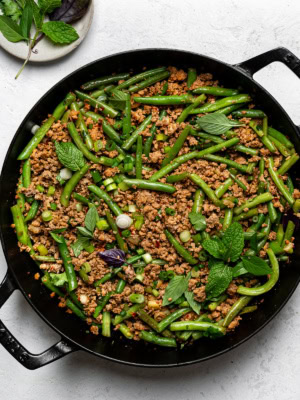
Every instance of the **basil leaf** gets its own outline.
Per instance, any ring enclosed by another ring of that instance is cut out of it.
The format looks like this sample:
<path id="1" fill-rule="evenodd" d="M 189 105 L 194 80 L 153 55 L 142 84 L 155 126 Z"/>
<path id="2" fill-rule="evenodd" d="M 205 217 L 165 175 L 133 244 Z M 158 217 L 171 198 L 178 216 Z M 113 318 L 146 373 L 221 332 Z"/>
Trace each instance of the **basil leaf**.
<path id="1" fill-rule="evenodd" d="M 22 35 L 19 27 L 10 17 L 0 15 L 0 31 L 7 40 L 14 43 L 17 42 L 21 41 L 25 39 Z"/>
<path id="2" fill-rule="evenodd" d="M 32 9 L 33 13 L 33 17 L 36 28 L 40 29 L 42 25 L 43 21 L 43 17 L 41 14 L 40 10 L 38 6 L 35 2 L 34 0 L 27 0 L 30 2 Z"/>
<path id="3" fill-rule="evenodd" d="M 88 231 L 93 232 L 95 228 L 98 216 L 98 214 L 95 206 L 92 206 L 88 211 L 85 218 L 85 226 Z"/>
<path id="4" fill-rule="evenodd" d="M 52 12 L 57 8 L 61 6 L 61 0 L 38 0 L 38 5 L 40 9 L 42 14 L 48 14 Z"/>
<path id="5" fill-rule="evenodd" d="M 184 294 L 188 287 L 188 281 L 187 277 L 181 275 L 177 275 L 171 279 L 168 285 L 165 290 L 164 296 L 163 297 L 163 301 L 162 305 L 165 306 L 170 304 L 174 302 Z"/>
<path id="6" fill-rule="evenodd" d="M 235 262 L 240 256 L 244 247 L 244 236 L 242 226 L 237 222 L 235 222 L 229 226 L 226 230 L 222 239 L 223 244 L 224 244 L 227 249 L 226 255 L 226 259 L 229 261 Z"/>
<path id="7" fill-rule="evenodd" d="M 213 114 L 208 114 L 202 117 L 197 119 L 197 126 L 205 131 L 205 132 L 216 135 L 221 135 L 233 127 L 242 126 L 243 124 L 230 120 L 223 114 L 219 114 L 211 113 Z"/>
<path id="8" fill-rule="evenodd" d="M 190 213 L 189 214 L 189 218 L 191 223 L 194 227 L 196 231 L 202 231 L 206 229 L 206 218 L 201 214 L 193 212 L 192 212 Z"/>
<path id="9" fill-rule="evenodd" d="M 194 299 L 194 293 L 192 292 L 186 291 L 184 294 L 185 297 L 190 306 L 195 313 L 199 315 L 200 313 L 201 308 L 201 304 L 195 300 Z"/>
<path id="10" fill-rule="evenodd" d="M 83 249 L 84 249 L 85 245 L 87 245 L 89 241 L 89 238 L 87 237 L 79 237 L 76 241 L 76 242 L 71 245 L 71 247 L 73 251 L 75 257 L 78 257 Z"/>
<path id="11" fill-rule="evenodd" d="M 22 34 L 25 38 L 29 39 L 30 31 L 33 19 L 33 10 L 30 2 L 26 2 L 26 4 L 23 11 L 20 22 L 20 29 Z"/>
<path id="12" fill-rule="evenodd" d="M 56 153 L 60 162 L 67 168 L 73 171 L 76 171 L 81 169 L 84 165 L 85 164 L 83 154 L 73 143 L 69 142 L 55 142 Z"/>
<path id="13" fill-rule="evenodd" d="M 76 21 L 83 17 L 87 10 L 90 3 L 90 0 L 63 0 L 62 5 L 58 8 L 49 16 L 51 21 L 62 21 L 67 23 L 71 23 Z"/>
<path id="14" fill-rule="evenodd" d="M 126 258 L 125 252 L 119 249 L 112 249 L 101 252 L 99 252 L 98 255 L 109 265 L 113 267 L 119 267 L 123 265 L 125 261 L 125 256 Z"/>
<path id="15" fill-rule="evenodd" d="M 224 254 L 225 250 L 223 243 L 219 240 L 215 238 L 213 239 L 209 239 L 205 240 L 202 244 L 202 247 L 211 255 L 216 258 L 222 259 Z"/>
<path id="16" fill-rule="evenodd" d="M 42 31 L 52 42 L 62 44 L 69 44 L 75 41 L 79 38 L 79 36 L 75 29 L 72 26 L 65 23 L 61 21 L 51 21 L 43 24 L 41 30 L 42 28 Z"/>
<path id="17" fill-rule="evenodd" d="M 68 282 L 67 276 L 65 272 L 58 274 L 52 273 L 48 274 L 50 275 L 51 283 L 55 286 L 61 287 L 62 286 L 66 283 Z"/>
<path id="18" fill-rule="evenodd" d="M 208 300 L 211 298 L 216 297 L 223 293 L 227 289 L 229 285 L 232 280 L 232 269 L 223 263 L 220 263 L 213 266 L 209 272 L 207 284 L 205 288 Z"/>
<path id="19" fill-rule="evenodd" d="M 13 21 L 17 22 L 20 18 L 22 14 L 22 11 L 19 6 L 15 1 L 11 0 L 4 0 L 0 1 L 0 9 L 3 13 L 5 16 L 10 17 Z"/>
<path id="20" fill-rule="evenodd" d="M 54 230 L 50 231 L 53 233 L 61 233 L 67 230 L 67 228 L 59 228 Z"/>
<path id="21" fill-rule="evenodd" d="M 115 89 L 110 92 L 111 97 L 109 98 L 111 106 L 120 110 L 124 110 L 126 105 L 126 102 L 128 98 L 129 94 L 124 92 L 117 89 Z"/>
<path id="22" fill-rule="evenodd" d="M 256 256 L 243 256 L 242 259 L 244 268 L 250 273 L 256 276 L 261 276 L 265 275 L 273 273 L 272 272 L 272 270 L 264 260 Z"/>
<path id="23" fill-rule="evenodd" d="M 247 274 L 249 272 L 244 268 L 242 260 L 240 262 L 235 265 L 236 266 L 232 268 L 232 274 L 233 278 L 243 275 Z"/>
<path id="24" fill-rule="evenodd" d="M 83 236 L 87 237 L 92 239 L 93 237 L 93 236 L 92 232 L 91 232 L 84 227 L 77 227 L 78 232 Z"/>
<path id="25" fill-rule="evenodd" d="M 55 240 L 55 242 L 59 243 L 63 243 L 64 241 L 63 237 L 62 237 L 58 235 L 53 231 L 51 232 L 50 233 L 51 237 Z"/>

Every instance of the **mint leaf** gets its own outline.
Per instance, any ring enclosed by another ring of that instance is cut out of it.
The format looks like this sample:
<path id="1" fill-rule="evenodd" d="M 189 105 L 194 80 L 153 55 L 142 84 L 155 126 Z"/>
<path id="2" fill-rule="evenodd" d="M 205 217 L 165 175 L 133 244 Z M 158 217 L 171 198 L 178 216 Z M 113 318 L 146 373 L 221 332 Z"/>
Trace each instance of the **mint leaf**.
<path id="1" fill-rule="evenodd" d="M 195 212 L 191 212 L 190 214 L 189 212 L 189 218 L 191 223 L 194 227 L 196 231 L 202 231 L 206 229 L 206 218 L 201 214 Z"/>
<path id="2" fill-rule="evenodd" d="M 187 276 L 177 275 L 172 278 L 169 283 L 165 290 L 165 293 L 163 297 L 163 301 L 162 305 L 165 306 L 170 304 L 174 302 L 182 296 L 187 289 L 188 287 L 189 275 Z"/>
<path id="3" fill-rule="evenodd" d="M 232 269 L 223 263 L 218 263 L 212 267 L 209 273 L 208 278 L 207 284 L 205 288 L 208 300 L 214 297 L 216 297 L 223 293 L 227 289 L 229 285 L 232 280 Z"/>
<path id="4" fill-rule="evenodd" d="M 109 98 L 111 106 L 120 110 L 124 110 L 126 105 L 126 101 L 130 98 L 130 95 L 129 94 L 117 89 L 115 89 L 111 91 L 111 97 Z"/>
<path id="5" fill-rule="evenodd" d="M 21 17 L 20 24 L 20 29 L 22 34 L 25 38 L 29 39 L 30 31 L 33 19 L 33 11 L 32 6 L 30 1 L 28 1 L 25 6 Z"/>
<path id="6" fill-rule="evenodd" d="M 85 225 L 86 229 L 92 233 L 94 231 L 96 224 L 98 216 L 98 214 L 95 206 L 92 206 L 88 211 L 85 218 Z"/>
<path id="7" fill-rule="evenodd" d="M 49 21 L 51 22 L 47 22 L 42 25 L 42 31 L 49 39 L 55 43 L 64 44 L 68 44 L 73 42 L 77 40 L 79 37 L 78 33 L 76 31 L 72 26 L 65 23 L 61 21 Z"/>
<path id="8" fill-rule="evenodd" d="M 236 264 L 234 268 L 232 268 L 232 272 L 233 278 L 243 275 L 247 274 L 248 272 L 244 267 L 243 263 L 242 261 L 237 264 Z"/>
<path id="9" fill-rule="evenodd" d="M 225 250 L 224 246 L 220 239 L 215 238 L 213 239 L 209 239 L 205 240 L 202 244 L 203 248 L 211 255 L 216 258 L 221 259 L 223 258 Z"/>
<path id="10" fill-rule="evenodd" d="M 89 242 L 89 238 L 87 237 L 79 237 L 76 241 L 76 242 L 71 245 L 71 247 L 73 251 L 75 257 L 77 257 L 79 256 L 81 252 L 88 243 Z"/>
<path id="11" fill-rule="evenodd" d="M 225 246 L 227 250 L 226 255 L 226 259 L 229 261 L 235 262 L 240 256 L 244 247 L 244 236 L 242 227 L 238 222 L 234 222 L 225 232 L 222 241 Z"/>
<path id="12" fill-rule="evenodd" d="M 64 284 L 68 282 L 67 276 L 65 272 L 59 274 L 51 273 L 49 274 L 51 279 L 51 283 L 56 286 L 60 287 L 64 285 Z"/>
<path id="13" fill-rule="evenodd" d="M 55 142 L 56 153 L 60 162 L 67 168 L 73 171 L 76 171 L 81 169 L 84 165 L 85 164 L 83 154 L 73 143 L 69 142 Z"/>
<path id="14" fill-rule="evenodd" d="M 87 229 L 84 227 L 77 227 L 78 232 L 83 236 L 89 238 L 91 238 L 92 240 L 93 236 L 92 232 L 91 232 Z"/>
<path id="15" fill-rule="evenodd" d="M 18 42 L 25 39 L 22 35 L 19 26 L 10 18 L 6 16 L 0 16 L 0 31 L 7 40 L 11 42 Z"/>
<path id="16" fill-rule="evenodd" d="M 61 0 L 38 0 L 38 5 L 40 9 L 42 14 L 48 14 L 52 12 L 57 8 L 61 6 Z"/>
<path id="17" fill-rule="evenodd" d="M 3 13 L 5 16 L 10 17 L 13 21 L 17 22 L 20 18 L 22 14 L 22 10 L 21 9 L 15 1 L 11 0 L 1 0 L 0 3 L 0 9 Z"/>
<path id="18" fill-rule="evenodd" d="M 243 265 L 246 270 L 250 273 L 256 276 L 261 276 L 269 274 L 273 273 L 272 272 L 272 270 L 264 260 L 256 256 L 244 256 L 246 257 L 242 257 Z"/>
<path id="19" fill-rule="evenodd" d="M 201 304 L 195 300 L 194 299 L 194 294 L 193 292 L 185 291 L 184 295 L 187 301 L 194 312 L 199 315 L 200 313 L 201 308 Z"/>
<path id="20" fill-rule="evenodd" d="M 205 131 L 205 132 L 216 135 L 220 135 L 223 134 L 233 127 L 242 126 L 243 124 L 230 120 L 223 114 L 219 114 L 211 113 L 213 114 L 208 114 L 200 118 L 197 118 L 197 126 Z"/>

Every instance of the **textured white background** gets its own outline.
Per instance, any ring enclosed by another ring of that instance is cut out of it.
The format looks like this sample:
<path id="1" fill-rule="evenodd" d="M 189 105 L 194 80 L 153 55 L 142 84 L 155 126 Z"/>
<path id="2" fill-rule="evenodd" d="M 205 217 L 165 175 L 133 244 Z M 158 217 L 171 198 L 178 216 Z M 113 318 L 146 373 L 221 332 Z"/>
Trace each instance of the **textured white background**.
<path id="1" fill-rule="evenodd" d="M 300 0 L 254 0 L 250 1 L 232 0 L 217 0 L 211 1 L 183 0 L 95 0 L 95 17 L 91 30 L 83 44 L 73 53 L 62 60 L 44 65 L 29 65 L 17 82 L 13 78 L 21 63 L 0 49 L 0 162 L 2 163 L 11 139 L 24 116 L 45 91 L 71 71 L 97 58 L 125 50 L 154 47 L 177 48 L 199 52 L 230 63 L 236 63 L 278 46 L 285 46 L 300 57 Z M 218 399 L 229 400 L 238 398 L 268 400 L 300 400 L 300 394 L 300 318 L 299 314 L 300 294 L 298 290 L 278 317 L 256 337 L 232 352 L 203 364 L 171 370 L 145 370 L 112 364 L 82 352 L 75 353 L 42 369 L 32 372 L 25 370 L 0 346 L 0 398 L 4 400 L 13 399 L 32 400 L 44 398 L 48 400 L 61 399 L 118 399 L 171 400 Z M 33 312 L 19 293 L 15 293 L 0 312 L 0 316 L 21 342 L 34 352 L 42 351 L 59 339 Z M 287 68 L 279 64 L 273 64 L 255 76 L 283 105 L 296 123 L 300 123 L 300 82 Z M 6 264 L 1 250 L 0 281 L 5 276 Z"/>

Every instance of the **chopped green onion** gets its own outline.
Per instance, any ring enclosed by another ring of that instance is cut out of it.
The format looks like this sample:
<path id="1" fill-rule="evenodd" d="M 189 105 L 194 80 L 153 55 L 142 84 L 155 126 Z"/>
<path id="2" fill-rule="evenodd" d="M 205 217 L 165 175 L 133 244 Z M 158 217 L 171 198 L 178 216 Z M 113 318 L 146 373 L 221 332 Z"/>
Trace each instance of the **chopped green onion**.
<path id="1" fill-rule="evenodd" d="M 141 255 L 145 253 L 144 249 L 137 249 L 136 252 L 138 255 Z"/>
<path id="2" fill-rule="evenodd" d="M 42 245 L 38 245 L 37 249 L 41 256 L 46 256 L 48 254 L 48 250 L 47 249 L 44 245 L 40 244 Z"/>
<path id="3" fill-rule="evenodd" d="M 169 153 L 171 149 L 171 146 L 165 146 L 163 150 L 164 150 L 165 153 Z"/>
<path id="4" fill-rule="evenodd" d="M 115 182 L 114 181 L 112 178 L 109 178 L 103 181 L 103 185 L 106 187 L 111 184 Z"/>
<path id="5" fill-rule="evenodd" d="M 59 184 L 62 186 L 64 185 L 66 181 L 65 180 L 61 178 L 60 174 L 58 174 L 56 178 Z"/>
<path id="6" fill-rule="evenodd" d="M 36 187 L 37 190 L 41 193 L 43 193 L 45 189 L 44 188 L 44 187 L 38 184 Z"/>
<path id="7" fill-rule="evenodd" d="M 139 294 L 134 293 L 129 296 L 129 301 L 133 303 L 140 304 L 142 304 L 145 300 L 145 299 L 144 295 L 140 294 Z"/>
<path id="8" fill-rule="evenodd" d="M 57 208 L 57 204 L 55 203 L 50 203 L 50 206 L 51 210 L 55 211 Z"/>
<path id="9" fill-rule="evenodd" d="M 78 212 L 82 211 L 83 207 L 81 203 L 76 203 L 76 211 Z"/>
<path id="10" fill-rule="evenodd" d="M 96 222 L 96 225 L 99 230 L 105 230 L 109 228 L 109 225 L 106 219 L 103 218 Z"/>
<path id="11" fill-rule="evenodd" d="M 60 172 L 59 174 L 62 179 L 66 181 L 67 180 L 71 179 L 72 175 L 72 171 L 71 170 L 67 168 L 63 168 Z"/>
<path id="12" fill-rule="evenodd" d="M 189 231 L 187 230 L 183 231 L 182 231 L 179 236 L 181 241 L 184 243 L 188 242 L 191 238 L 191 235 Z"/>
<path id="13" fill-rule="evenodd" d="M 146 253 L 142 255 L 142 257 L 147 264 L 151 263 L 152 259 L 152 257 L 150 253 Z"/>
<path id="14" fill-rule="evenodd" d="M 55 192 L 55 187 L 53 186 L 49 186 L 47 193 L 48 196 L 52 196 Z"/>
<path id="15" fill-rule="evenodd" d="M 129 189 L 129 187 L 126 183 L 122 182 L 121 181 L 118 185 L 118 187 L 121 191 L 125 191 Z"/>
<path id="16" fill-rule="evenodd" d="M 100 140 L 98 140 L 94 142 L 94 148 L 95 152 L 99 152 L 103 147 L 103 142 Z"/>
<path id="17" fill-rule="evenodd" d="M 165 210 L 165 212 L 167 215 L 174 216 L 176 214 L 176 210 L 172 208 L 167 207 Z"/>
<path id="18" fill-rule="evenodd" d="M 51 221 L 53 217 L 51 211 L 47 210 L 43 212 L 42 215 L 42 219 L 44 222 L 48 222 Z"/>
<path id="19" fill-rule="evenodd" d="M 136 206 L 132 204 L 128 206 L 128 212 L 132 213 L 136 212 Z"/>
<path id="20" fill-rule="evenodd" d="M 127 230 L 123 230 L 121 234 L 122 234 L 122 236 L 126 238 L 130 236 L 131 234 L 130 230 L 126 229 Z"/>
<path id="21" fill-rule="evenodd" d="M 166 141 L 168 138 L 168 136 L 164 134 L 160 133 L 156 135 L 156 140 L 159 141 Z"/>
<path id="22" fill-rule="evenodd" d="M 87 262 L 86 262 L 81 266 L 84 267 L 85 272 L 87 273 L 91 272 L 91 267 L 89 263 Z"/>
<path id="23" fill-rule="evenodd" d="M 114 190 L 116 190 L 118 188 L 116 184 L 114 183 L 111 184 L 106 187 L 106 191 L 108 192 Z"/>

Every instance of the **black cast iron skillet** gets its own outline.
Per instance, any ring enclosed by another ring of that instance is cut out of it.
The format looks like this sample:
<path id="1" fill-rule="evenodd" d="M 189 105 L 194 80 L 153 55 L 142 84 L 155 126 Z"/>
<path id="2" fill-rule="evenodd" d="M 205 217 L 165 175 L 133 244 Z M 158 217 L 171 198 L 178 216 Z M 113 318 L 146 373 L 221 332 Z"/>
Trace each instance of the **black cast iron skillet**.
<path id="1" fill-rule="evenodd" d="M 20 344 L 0 320 L 0 342 L 15 359 L 28 369 L 36 369 L 60 358 L 69 353 L 81 349 L 103 358 L 130 365 L 149 367 L 166 367 L 181 366 L 206 360 L 221 354 L 243 343 L 266 325 L 282 308 L 295 290 L 300 280 L 300 268 L 296 261 L 300 254 L 300 245 L 297 246 L 291 264 L 281 266 L 280 280 L 275 289 L 265 296 L 265 301 L 256 312 L 244 318 L 239 328 L 232 334 L 214 341 L 205 340 L 186 347 L 182 350 L 160 348 L 156 349 L 142 342 L 134 343 L 120 339 L 118 334 L 114 341 L 102 337 L 86 334 L 86 324 L 63 310 L 57 307 L 57 299 L 50 298 L 49 291 L 32 278 L 37 271 L 35 265 L 27 254 L 19 252 L 14 231 L 10 228 L 11 220 L 10 207 L 14 201 L 15 187 L 19 173 L 16 158 L 31 136 L 30 129 L 33 124 L 38 123 L 46 117 L 49 111 L 55 107 L 68 91 L 76 89 L 84 82 L 95 77 L 128 70 L 140 71 L 144 66 L 153 67 L 164 65 L 172 65 L 185 68 L 193 66 L 200 72 L 211 72 L 226 87 L 242 87 L 244 91 L 252 94 L 258 107 L 263 109 L 270 117 L 270 123 L 291 138 L 299 152 L 300 148 L 300 130 L 291 120 L 284 110 L 272 96 L 251 78 L 254 73 L 274 61 L 282 62 L 300 78 L 300 60 L 287 49 L 277 48 L 239 64 L 233 66 L 202 55 L 178 50 L 154 49 L 140 50 L 117 54 L 96 61 L 76 71 L 58 83 L 42 97 L 25 118 L 14 137 L 7 153 L 4 163 L 0 180 L 1 205 L 0 210 L 0 224 L 1 240 L 8 266 L 8 272 L 0 287 L 0 308 L 15 289 L 19 289 L 33 308 L 44 320 L 51 327 L 61 336 L 61 341 L 41 354 L 32 354 Z"/>

